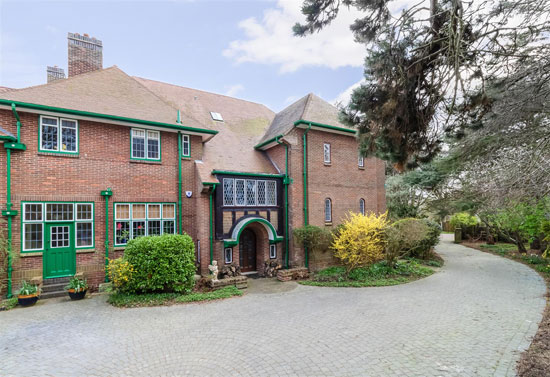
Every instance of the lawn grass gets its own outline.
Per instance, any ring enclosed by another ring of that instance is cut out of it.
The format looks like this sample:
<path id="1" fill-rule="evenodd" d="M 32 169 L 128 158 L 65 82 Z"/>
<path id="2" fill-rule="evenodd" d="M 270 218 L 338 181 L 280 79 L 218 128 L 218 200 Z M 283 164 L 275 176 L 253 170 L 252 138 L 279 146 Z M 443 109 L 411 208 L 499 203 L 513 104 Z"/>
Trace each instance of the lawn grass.
<path id="1" fill-rule="evenodd" d="M 242 292 L 234 286 L 230 286 L 209 292 L 193 292 L 188 294 L 168 293 L 151 293 L 139 294 L 117 293 L 112 293 L 109 297 L 107 302 L 114 306 L 122 308 L 137 307 L 145 307 L 171 305 L 178 303 L 184 303 L 205 301 L 209 301 L 227 298 L 235 296 L 241 296 Z"/>
<path id="2" fill-rule="evenodd" d="M 13 298 L 2 300 L 0 302 L 0 311 L 4 311 L 9 310 L 14 308 L 18 305 L 18 301 L 17 297 L 11 297 Z"/>
<path id="3" fill-rule="evenodd" d="M 507 243 L 495 243 L 494 245 L 484 244 L 480 244 L 479 247 L 486 250 L 500 254 L 507 254 L 511 252 L 517 252 L 518 250 L 516 245 L 515 244 Z"/>
<path id="4" fill-rule="evenodd" d="M 314 286 L 337 287 L 374 287 L 396 285 L 405 283 L 419 279 L 433 274 L 434 270 L 428 266 L 422 264 L 416 259 L 399 260 L 396 267 L 392 268 L 387 265 L 385 261 L 376 263 L 368 267 L 353 269 L 348 275 L 345 268 L 340 266 L 330 267 L 315 273 L 311 279 L 298 282 L 303 285 Z M 437 261 L 426 261 L 426 263 L 431 262 L 433 266 L 441 267 L 441 262 Z"/>

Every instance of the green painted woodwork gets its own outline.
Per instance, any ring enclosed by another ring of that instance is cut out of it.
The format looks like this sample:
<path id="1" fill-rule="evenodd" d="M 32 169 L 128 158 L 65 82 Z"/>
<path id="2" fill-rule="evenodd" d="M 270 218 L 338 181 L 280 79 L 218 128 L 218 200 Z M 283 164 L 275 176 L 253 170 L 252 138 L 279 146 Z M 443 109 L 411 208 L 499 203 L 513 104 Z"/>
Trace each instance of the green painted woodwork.
<path id="1" fill-rule="evenodd" d="M 76 260 L 75 237 L 75 227 L 74 222 L 58 222 L 45 224 L 44 240 L 45 248 L 43 256 L 43 279 L 70 276 L 76 274 Z"/>
<path id="2" fill-rule="evenodd" d="M 62 108 L 30 103 L 0 99 L 0 105 L 4 105 L 11 106 L 16 105 L 22 108 L 54 112 L 58 113 L 67 114 L 90 117 L 131 123 L 145 125 L 162 128 L 192 132 L 211 135 L 216 135 L 218 131 L 172 124 L 138 119 L 104 114 L 84 111 Z"/>
<path id="3" fill-rule="evenodd" d="M 4 148 L 6 149 L 19 150 L 23 151 L 26 150 L 26 145 L 22 143 L 12 142 L 7 142 L 9 143 L 4 143 Z"/>
<path id="4" fill-rule="evenodd" d="M 191 156 L 191 139 L 190 135 L 185 135 L 182 134 L 180 135 L 182 146 L 180 155 L 183 157 L 188 158 L 192 157 Z M 183 153 L 183 138 L 184 136 L 188 137 L 188 145 L 189 143 L 188 153 L 186 154 Z"/>
<path id="5" fill-rule="evenodd" d="M 304 196 L 303 200 L 304 202 L 303 206 L 304 218 L 304 225 L 307 226 L 308 224 L 308 205 L 307 182 L 307 134 L 311 128 L 312 123 L 309 123 L 308 128 L 304 131 L 303 136 L 303 196 Z M 308 268 L 309 261 L 308 258 L 308 250 L 306 246 L 304 246 L 305 262 L 305 267 Z"/>
<path id="6" fill-rule="evenodd" d="M 289 231 L 289 223 L 288 216 L 289 212 L 288 193 L 288 186 L 291 181 L 288 172 L 289 172 L 288 167 L 288 145 L 278 140 L 283 136 L 281 135 L 277 137 L 275 141 L 279 144 L 284 146 L 285 150 L 285 176 L 283 182 L 284 187 L 285 205 L 285 268 L 288 269 L 289 267 L 289 236 L 290 238 Z"/>
<path id="7" fill-rule="evenodd" d="M 309 129 L 311 126 L 315 127 L 320 128 L 337 131 L 341 132 L 348 133 L 351 135 L 354 135 L 358 132 L 355 130 L 346 128 L 338 127 L 330 125 L 314 122 L 309 121 L 301 119 L 293 123 L 295 124 L 293 125 L 297 126 L 301 124 L 308 126 Z"/>
<path id="8" fill-rule="evenodd" d="M 105 211 L 106 215 L 105 220 L 105 282 L 109 281 L 108 267 L 109 263 L 109 206 L 109 199 L 113 194 L 111 188 L 106 189 L 108 190 L 101 191 L 101 195 L 105 198 Z"/>
<path id="9" fill-rule="evenodd" d="M 41 124 L 42 114 L 38 118 L 38 151 L 40 152 L 58 154 L 75 155 L 79 155 L 80 133 L 80 128 L 79 121 L 75 119 L 63 118 L 52 116 L 44 116 L 47 118 L 56 118 L 58 121 L 58 141 L 61 137 L 61 128 L 60 123 L 62 118 L 63 119 L 77 122 L 76 123 L 77 139 L 77 150 L 73 152 L 73 151 L 52 150 L 42 149 L 42 142 L 41 144 L 42 139 Z"/>
<path id="10" fill-rule="evenodd" d="M 181 132 L 178 132 L 178 220 L 179 218 L 178 225 L 178 234 L 182 234 L 182 136 Z M 179 115 L 179 110 L 178 113 Z"/>
<path id="11" fill-rule="evenodd" d="M 133 157 L 133 130 L 139 130 L 145 132 L 144 139 L 144 146 L 145 150 L 144 151 L 146 157 L 148 154 L 148 140 L 147 129 L 138 128 L 132 127 L 130 130 L 130 160 L 141 161 L 146 161 L 161 162 L 162 158 L 161 149 L 161 132 L 156 130 L 154 132 L 159 132 L 159 156 L 157 159 L 153 158 L 143 157 L 144 158 Z"/>
<path id="12" fill-rule="evenodd" d="M 12 102 L 11 105 L 12 111 L 17 122 L 17 142 L 20 143 L 20 135 L 21 123 L 20 118 L 17 112 L 16 105 L 16 104 Z"/>
<path id="13" fill-rule="evenodd" d="M 282 174 L 276 174 L 258 173 L 254 173 L 236 172 L 230 171 L 214 170 L 213 169 L 212 174 L 222 174 L 229 175 L 246 176 L 261 177 L 265 177 L 280 178 L 285 176 Z"/>
<path id="14" fill-rule="evenodd" d="M 274 227 L 270 222 L 262 218 L 255 217 L 244 220 L 246 221 L 241 225 L 237 235 L 235 238 L 228 240 L 224 240 L 224 247 L 232 247 L 238 244 L 240 239 L 241 234 L 246 227 L 251 223 L 258 222 L 263 224 L 270 229 L 271 234 L 273 235 L 273 239 L 269 239 L 269 243 L 272 244 L 282 242 L 283 237 L 278 236 L 276 231 Z"/>

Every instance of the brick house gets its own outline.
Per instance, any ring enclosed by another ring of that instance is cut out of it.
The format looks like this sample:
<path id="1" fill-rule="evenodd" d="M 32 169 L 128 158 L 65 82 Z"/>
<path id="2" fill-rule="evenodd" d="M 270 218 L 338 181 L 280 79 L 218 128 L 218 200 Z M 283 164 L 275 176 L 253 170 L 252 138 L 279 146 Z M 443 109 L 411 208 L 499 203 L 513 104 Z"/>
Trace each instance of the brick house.
<path id="1" fill-rule="evenodd" d="M 359 157 L 355 131 L 338 122 L 338 109 L 311 93 L 276 114 L 264 105 L 216 94 L 127 75 L 116 66 L 102 69 L 102 43 L 94 38 L 68 33 L 69 79 L 59 67 L 47 67 L 48 84 L 19 89 L 0 88 L 0 183 L 2 213 L 11 248 L 16 256 L 8 278 L 16 288 L 23 279 L 53 279 L 84 271 L 91 285 L 96 286 L 105 279 L 105 258 L 120 257 L 128 240 L 137 236 L 186 232 L 195 240 L 198 271 L 206 275 L 210 262 L 239 265 L 243 271 L 263 273 L 266 262 L 275 261 L 284 266 L 305 266 L 316 270 L 331 262 L 329 257 L 310 258 L 308 253 L 293 242 L 292 229 L 307 224 L 330 227 L 340 223 L 347 212 L 385 212 L 384 165 L 380 160 Z"/>

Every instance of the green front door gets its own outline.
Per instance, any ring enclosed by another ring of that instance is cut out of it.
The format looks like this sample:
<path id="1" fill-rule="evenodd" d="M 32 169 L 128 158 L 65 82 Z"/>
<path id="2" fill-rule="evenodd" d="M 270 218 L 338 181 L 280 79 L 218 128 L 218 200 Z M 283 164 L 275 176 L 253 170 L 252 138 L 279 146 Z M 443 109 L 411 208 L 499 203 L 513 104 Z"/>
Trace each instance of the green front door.
<path id="1" fill-rule="evenodd" d="M 74 228 L 74 223 L 45 223 L 45 248 L 43 258 L 44 278 L 51 278 L 69 276 L 75 275 L 76 269 L 76 258 Z"/>

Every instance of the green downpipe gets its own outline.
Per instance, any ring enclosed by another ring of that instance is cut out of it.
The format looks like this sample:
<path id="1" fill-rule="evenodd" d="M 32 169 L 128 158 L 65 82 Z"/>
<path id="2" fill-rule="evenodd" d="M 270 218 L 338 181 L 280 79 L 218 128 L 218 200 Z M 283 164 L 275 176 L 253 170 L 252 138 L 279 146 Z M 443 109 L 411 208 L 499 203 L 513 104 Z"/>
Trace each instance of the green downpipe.
<path id="1" fill-rule="evenodd" d="M 213 260 L 213 197 L 216 187 L 217 183 L 211 183 L 212 188 L 209 195 L 209 235 L 210 257 L 210 264 L 212 264 Z"/>
<path id="2" fill-rule="evenodd" d="M 8 277 L 7 286 L 7 298 L 12 298 L 12 216 L 8 214 L 7 218 L 8 226 L 8 242 L 7 246 L 8 256 L 7 279 Z M 6 209 L 8 212 L 11 211 L 12 204 L 11 201 L 11 150 L 6 148 L 7 158 L 7 189 L 6 193 L 7 197 Z"/>
<path id="3" fill-rule="evenodd" d="M 278 140 L 283 136 L 277 136 L 275 141 L 279 144 L 285 146 L 285 174 L 283 182 L 284 187 L 285 203 L 285 264 L 285 269 L 289 269 L 289 235 L 290 237 L 289 230 L 289 226 L 288 215 L 289 211 L 288 194 L 288 186 L 290 182 L 288 171 L 288 145 Z"/>
<path id="4" fill-rule="evenodd" d="M 20 135 L 21 123 L 20 118 L 17 112 L 15 103 L 12 103 L 11 105 L 12 111 L 17 121 L 17 143 L 20 143 Z"/>
<path id="5" fill-rule="evenodd" d="M 309 225 L 308 220 L 308 206 L 307 183 L 307 134 L 311 128 L 311 123 L 309 123 L 307 128 L 303 134 L 303 189 L 304 203 L 303 207 L 304 215 L 304 224 L 305 226 Z M 305 261 L 305 267 L 308 268 L 309 266 L 309 260 L 308 249 L 304 245 Z"/>
<path id="6" fill-rule="evenodd" d="M 181 132 L 178 132 L 178 220 L 179 218 L 178 225 L 178 233 L 182 235 L 182 137 Z M 179 119 L 179 112 L 178 110 L 178 121 Z"/>
<path id="7" fill-rule="evenodd" d="M 105 244 L 104 242 L 105 248 L 105 277 L 104 281 L 109 282 L 108 268 L 109 266 L 109 209 L 109 197 L 112 196 L 112 192 L 111 188 L 107 188 L 107 190 L 101 191 L 101 195 L 105 198 Z"/>
<path id="8" fill-rule="evenodd" d="M 108 269 L 109 263 L 109 209 L 109 196 L 105 196 L 105 210 L 106 216 L 105 231 L 106 235 L 105 248 L 105 282 L 109 281 Z"/>

